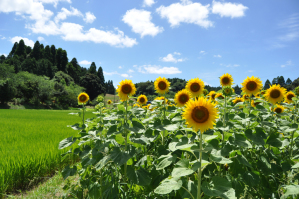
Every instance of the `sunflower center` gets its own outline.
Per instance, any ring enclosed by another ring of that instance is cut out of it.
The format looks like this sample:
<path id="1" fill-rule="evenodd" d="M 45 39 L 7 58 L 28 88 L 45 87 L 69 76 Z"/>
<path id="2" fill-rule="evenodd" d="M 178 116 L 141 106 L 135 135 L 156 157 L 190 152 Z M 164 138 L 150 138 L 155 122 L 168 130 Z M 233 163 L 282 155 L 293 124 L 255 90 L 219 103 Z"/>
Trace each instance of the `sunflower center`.
<path id="1" fill-rule="evenodd" d="M 199 123 L 203 123 L 207 121 L 209 117 L 209 113 L 208 109 L 202 106 L 199 106 L 195 107 L 192 111 L 192 117 L 195 122 Z"/>
<path id="2" fill-rule="evenodd" d="M 215 99 L 216 94 L 212 94 L 211 98 L 212 96 L 212 99 Z"/>
<path id="3" fill-rule="evenodd" d="M 235 102 L 235 104 L 240 103 L 238 102 L 243 102 L 239 99 L 238 98 Z"/>
<path id="4" fill-rule="evenodd" d="M 146 102 L 144 101 L 146 100 L 142 97 L 138 100 L 142 103 Z"/>
<path id="5" fill-rule="evenodd" d="M 281 93 L 279 90 L 275 89 L 274 91 L 273 89 L 270 93 L 270 97 L 275 99 L 276 98 L 280 97 Z"/>
<path id="6" fill-rule="evenodd" d="M 165 90 L 166 88 L 166 83 L 162 81 L 158 83 L 158 86 L 160 90 Z"/>
<path id="7" fill-rule="evenodd" d="M 85 95 L 81 95 L 79 98 L 81 102 L 82 102 L 86 101 L 87 97 Z"/>
<path id="8" fill-rule="evenodd" d="M 190 87 L 191 91 L 194 92 L 198 92 L 200 89 L 200 85 L 197 83 L 192 83 Z"/>
<path id="9" fill-rule="evenodd" d="M 254 81 L 249 81 L 246 86 L 246 88 L 250 91 L 254 91 L 257 87 L 257 83 Z"/>
<path id="10" fill-rule="evenodd" d="M 287 95 L 287 99 L 290 100 L 292 100 L 293 97 L 296 97 L 292 94 L 288 94 L 290 95 Z"/>
<path id="11" fill-rule="evenodd" d="M 121 89 L 124 94 L 128 94 L 131 93 L 132 89 L 132 87 L 128 84 L 126 84 L 122 86 L 122 89 Z"/>
<path id="12" fill-rule="evenodd" d="M 189 97 L 187 95 L 183 94 L 179 96 L 179 99 L 180 103 L 185 104 L 189 99 Z"/>
<path id="13" fill-rule="evenodd" d="M 278 107 L 278 108 L 275 109 L 276 114 L 277 113 L 281 113 L 282 111 L 282 109 Z"/>
<path id="14" fill-rule="evenodd" d="M 254 104 L 255 106 L 261 103 L 259 102 L 255 102 Z"/>
<path id="15" fill-rule="evenodd" d="M 230 89 L 225 89 L 225 93 L 228 94 L 230 93 Z"/>
<path id="16" fill-rule="evenodd" d="M 230 81 L 228 77 L 224 77 L 222 80 L 223 85 L 224 84 L 228 84 Z"/>

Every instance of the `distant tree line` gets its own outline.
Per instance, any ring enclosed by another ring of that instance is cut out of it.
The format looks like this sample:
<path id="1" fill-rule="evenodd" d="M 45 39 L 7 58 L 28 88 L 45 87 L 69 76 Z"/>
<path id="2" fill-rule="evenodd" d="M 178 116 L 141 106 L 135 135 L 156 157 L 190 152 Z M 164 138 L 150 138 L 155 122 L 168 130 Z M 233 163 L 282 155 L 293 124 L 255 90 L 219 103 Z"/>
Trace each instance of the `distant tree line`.
<path id="1" fill-rule="evenodd" d="M 275 79 L 274 77 L 271 83 L 269 80 L 270 79 L 267 79 L 264 85 L 264 90 L 268 89 L 272 85 L 277 84 L 287 89 L 287 91 L 293 90 L 297 87 L 299 86 L 299 78 L 298 78 L 293 81 L 289 78 L 285 81 L 284 77 L 282 76 L 277 76 Z"/>
<path id="2" fill-rule="evenodd" d="M 67 55 L 67 51 L 60 48 L 56 49 L 55 45 L 45 46 L 36 41 L 33 48 L 26 46 L 23 40 L 18 41 L 20 42 L 15 42 L 8 56 L 0 55 L 0 62 L 2 70 L 9 71 L 8 73 L 14 72 L 16 74 L 27 74 L 27 78 L 37 78 L 39 76 L 60 84 L 52 88 L 56 91 L 63 92 L 63 87 L 73 85 L 81 88 L 90 95 L 91 100 L 98 96 L 100 94 L 115 94 L 115 89 L 112 80 L 105 82 L 105 80 L 102 67 L 97 68 L 94 62 L 92 62 L 89 68 L 81 67 L 75 57 L 69 62 Z M 13 75 L 10 75 L 9 80 L 1 75 L 0 78 L 1 82 L 0 89 L 0 93 L 5 93 L 3 89 L 4 82 L 11 81 Z M 31 79 L 27 84 L 31 87 Z M 6 87 L 11 84 L 5 83 Z M 25 102 L 28 98 L 24 96 Z M 15 96 L 19 97 L 21 96 L 17 95 Z M 10 99 L 13 99 L 12 95 Z"/>

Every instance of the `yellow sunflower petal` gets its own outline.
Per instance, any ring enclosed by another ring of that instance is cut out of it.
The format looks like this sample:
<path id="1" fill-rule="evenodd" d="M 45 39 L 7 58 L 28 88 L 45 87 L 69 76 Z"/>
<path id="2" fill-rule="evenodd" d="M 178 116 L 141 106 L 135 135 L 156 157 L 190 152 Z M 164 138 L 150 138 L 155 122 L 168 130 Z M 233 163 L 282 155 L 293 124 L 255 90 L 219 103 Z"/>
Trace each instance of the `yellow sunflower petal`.
<path id="1" fill-rule="evenodd" d="M 220 83 L 222 87 L 225 86 L 231 86 L 233 83 L 233 79 L 231 75 L 227 73 L 223 75 L 220 77 Z"/>
<path id="2" fill-rule="evenodd" d="M 279 85 L 273 84 L 275 85 L 273 85 L 268 89 L 267 90 L 265 94 L 265 99 L 266 97 L 267 101 L 271 102 L 273 104 L 279 103 L 283 101 L 285 97 L 286 91 L 287 90 Z"/>
<path id="3" fill-rule="evenodd" d="M 293 102 L 292 98 L 295 97 L 295 93 L 291 91 L 290 91 L 286 93 L 285 100 L 287 103 L 293 103 Z"/>
<path id="4" fill-rule="evenodd" d="M 87 93 L 83 92 L 84 93 L 80 93 L 78 96 L 78 103 L 81 104 L 85 104 L 89 99 L 89 95 Z"/>
<path id="5" fill-rule="evenodd" d="M 177 93 L 176 94 L 174 100 L 178 107 L 183 107 L 192 97 L 192 96 L 188 90 L 184 89 L 182 90 Z"/>
<path id="6" fill-rule="evenodd" d="M 169 91 L 170 83 L 165 77 L 161 78 L 162 77 L 159 77 L 155 80 L 154 85 L 156 92 L 162 95 L 163 95 Z"/>
<path id="7" fill-rule="evenodd" d="M 242 87 L 242 91 L 250 96 L 253 95 L 254 95 L 259 92 L 262 88 L 263 86 L 261 80 L 257 77 L 252 76 L 251 78 L 247 77 L 243 82 L 242 84 L 241 82 Z"/>
<path id="8" fill-rule="evenodd" d="M 148 100 L 146 96 L 145 95 L 141 95 L 137 98 L 137 102 L 142 105 L 146 104 Z"/>
<path id="9" fill-rule="evenodd" d="M 122 101 L 126 101 L 130 95 L 131 96 L 134 95 L 136 91 L 136 87 L 135 86 L 132 82 L 133 81 L 129 80 L 125 79 L 120 82 L 120 84 L 116 90 L 118 93 L 118 95 Z"/>
<path id="10" fill-rule="evenodd" d="M 203 92 L 205 85 L 204 87 L 204 83 L 201 79 L 197 78 L 196 78 L 189 80 L 187 83 L 185 88 L 190 92 L 193 98 L 196 97 L 197 97 L 204 93 Z"/>

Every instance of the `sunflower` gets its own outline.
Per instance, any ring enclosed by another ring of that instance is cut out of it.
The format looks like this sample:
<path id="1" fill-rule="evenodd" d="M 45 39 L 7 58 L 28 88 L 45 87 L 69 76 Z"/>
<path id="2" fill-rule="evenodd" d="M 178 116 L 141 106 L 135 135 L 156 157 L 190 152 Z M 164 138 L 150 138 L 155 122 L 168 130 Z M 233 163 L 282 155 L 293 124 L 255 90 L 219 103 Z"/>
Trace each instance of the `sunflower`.
<path id="1" fill-rule="evenodd" d="M 251 106 L 253 107 L 257 107 L 255 106 L 261 103 L 262 102 L 254 102 L 254 100 L 251 100 Z"/>
<path id="2" fill-rule="evenodd" d="M 204 96 L 208 95 L 208 93 L 209 93 L 207 89 L 204 89 L 203 92 Z"/>
<path id="3" fill-rule="evenodd" d="M 117 91 L 119 96 L 122 101 L 126 101 L 128 98 L 128 96 L 130 96 L 134 95 L 136 91 L 136 87 L 135 86 L 132 82 L 133 81 L 125 79 L 120 82 L 120 84 L 116 90 Z"/>
<path id="4" fill-rule="evenodd" d="M 284 107 L 280 105 L 276 105 L 276 106 L 273 111 L 279 114 L 283 112 L 284 112 L 285 107 L 284 109 Z"/>
<path id="5" fill-rule="evenodd" d="M 240 97 L 236 97 L 238 98 L 236 98 L 232 101 L 235 105 L 236 104 L 240 102 L 244 102 L 244 99 Z"/>
<path id="6" fill-rule="evenodd" d="M 168 102 L 168 100 L 162 96 L 161 97 L 157 97 L 153 100 L 163 100 L 162 104 L 164 104 L 164 98 L 167 104 Z"/>
<path id="7" fill-rule="evenodd" d="M 218 99 L 216 98 L 220 99 L 224 99 L 223 95 L 221 94 L 223 93 L 216 93 L 215 98 Z"/>
<path id="8" fill-rule="evenodd" d="M 163 95 L 169 91 L 170 83 L 165 77 L 161 78 L 162 77 L 158 77 L 154 83 L 154 85 L 156 92 L 162 95 Z"/>
<path id="9" fill-rule="evenodd" d="M 174 100 L 178 107 L 183 107 L 192 97 L 189 91 L 185 89 L 182 90 L 177 93 L 176 92 L 175 98 Z"/>
<path id="10" fill-rule="evenodd" d="M 259 91 L 258 94 L 257 92 L 254 96 L 257 98 L 260 98 L 261 94 Z"/>
<path id="11" fill-rule="evenodd" d="M 285 100 L 287 103 L 293 103 L 293 102 L 292 98 L 295 97 L 295 93 L 294 93 L 291 91 L 290 91 L 286 93 Z"/>
<path id="12" fill-rule="evenodd" d="M 297 87 L 296 87 L 294 91 L 297 96 L 299 96 L 299 86 Z"/>
<path id="13" fill-rule="evenodd" d="M 203 93 L 204 87 L 204 83 L 201 79 L 197 78 L 196 78 L 189 80 L 187 83 L 185 88 L 190 92 L 193 98 L 196 97 L 197 97 Z"/>
<path id="14" fill-rule="evenodd" d="M 141 95 L 137 98 L 137 102 L 142 105 L 146 104 L 148 100 L 146 96 L 145 95 Z"/>
<path id="15" fill-rule="evenodd" d="M 266 99 L 273 104 L 275 104 L 281 102 L 282 102 L 285 97 L 286 89 L 282 87 L 279 85 L 273 84 L 275 85 L 270 86 L 269 90 L 268 88 L 265 95 L 265 97 Z"/>
<path id="16" fill-rule="evenodd" d="M 245 101 L 249 101 L 250 97 L 248 94 L 244 94 L 242 97 Z"/>
<path id="17" fill-rule="evenodd" d="M 113 101 L 109 100 L 107 102 L 108 105 L 112 104 L 112 102 Z"/>
<path id="18" fill-rule="evenodd" d="M 215 97 L 217 93 L 214 91 L 209 91 L 211 92 L 207 95 L 209 95 L 211 100 L 215 101 Z"/>
<path id="19" fill-rule="evenodd" d="M 135 107 L 139 107 L 141 106 L 137 103 L 136 103 L 132 106 Z"/>
<path id="20" fill-rule="evenodd" d="M 84 93 L 80 93 L 78 96 L 78 103 L 81 104 L 86 104 L 86 103 L 89 99 L 89 95 L 87 93 L 83 92 Z"/>
<path id="21" fill-rule="evenodd" d="M 243 92 L 249 95 L 254 95 L 259 92 L 262 88 L 263 86 L 261 80 L 257 77 L 252 76 L 251 78 L 247 77 L 241 84 L 243 86 L 242 89 Z"/>
<path id="22" fill-rule="evenodd" d="M 259 93 L 262 95 L 263 95 L 267 92 L 264 90 L 263 90 Z"/>
<path id="23" fill-rule="evenodd" d="M 216 107 L 215 108 L 215 104 L 208 101 L 203 97 L 199 97 L 199 98 L 194 100 L 190 100 L 187 102 L 186 107 L 183 113 L 182 114 L 182 118 L 186 120 L 186 123 L 188 126 L 193 128 L 193 130 L 197 132 L 200 128 L 201 133 L 203 133 L 208 129 L 212 129 L 216 121 L 216 118 L 218 118 L 218 111 Z"/>
<path id="24" fill-rule="evenodd" d="M 220 83 L 222 87 L 227 86 L 231 86 L 233 83 L 233 79 L 231 75 L 227 73 L 223 75 L 220 77 Z"/>
<path id="25" fill-rule="evenodd" d="M 224 87 L 223 87 L 222 91 L 223 95 L 228 96 L 232 95 L 233 94 L 233 90 L 230 86 L 226 86 Z"/>

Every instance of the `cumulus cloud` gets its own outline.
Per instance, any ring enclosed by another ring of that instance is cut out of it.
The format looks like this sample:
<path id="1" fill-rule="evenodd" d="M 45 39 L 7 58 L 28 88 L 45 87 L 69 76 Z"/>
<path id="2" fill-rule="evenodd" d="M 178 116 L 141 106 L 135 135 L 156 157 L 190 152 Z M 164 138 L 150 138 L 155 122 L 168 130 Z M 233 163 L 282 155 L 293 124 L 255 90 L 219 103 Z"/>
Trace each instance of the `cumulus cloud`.
<path id="1" fill-rule="evenodd" d="M 181 2 L 179 3 L 174 3 L 168 6 L 160 6 L 160 7 L 156 9 L 156 11 L 162 18 L 166 18 L 171 25 L 171 27 L 175 27 L 180 25 L 180 23 L 189 23 L 198 25 L 202 27 L 207 28 L 213 26 L 213 24 L 209 19 L 208 21 L 209 8 L 209 4 L 205 6 L 199 3 L 193 3 L 192 1 L 188 0 L 181 0 Z"/>
<path id="2" fill-rule="evenodd" d="M 232 68 L 235 67 L 239 67 L 241 65 L 237 64 L 226 64 L 228 65 L 224 65 L 224 66 Z M 222 65 L 224 64 L 219 64 Z"/>
<path id="3" fill-rule="evenodd" d="M 214 57 L 221 58 L 222 56 L 218 54 L 219 55 L 214 55 Z"/>
<path id="4" fill-rule="evenodd" d="M 290 60 L 286 62 L 287 63 L 280 66 L 283 67 L 283 68 L 287 66 L 293 65 L 292 61 Z"/>
<path id="5" fill-rule="evenodd" d="M 144 0 L 143 3 L 143 7 L 150 7 L 155 3 L 157 3 L 153 0 Z"/>
<path id="6" fill-rule="evenodd" d="M 1 39 L 3 39 L 1 40 L 5 39 L 7 38 L 3 36 Z"/>
<path id="7" fill-rule="evenodd" d="M 120 69 L 122 69 L 122 66 L 117 67 Z"/>
<path id="8" fill-rule="evenodd" d="M 246 10 L 249 8 L 241 4 L 228 2 L 227 3 L 223 2 L 223 3 L 221 2 L 213 1 L 212 8 L 212 13 L 217 14 L 218 14 L 222 17 L 229 17 L 234 18 L 241 17 L 245 16 L 245 10 Z"/>
<path id="9" fill-rule="evenodd" d="M 206 52 L 202 50 L 201 52 L 200 50 L 200 54 L 204 54 Z"/>
<path id="10" fill-rule="evenodd" d="M 109 76 L 117 74 L 120 74 L 116 71 L 112 72 L 108 72 L 104 71 L 104 75 L 108 75 Z"/>
<path id="11" fill-rule="evenodd" d="M 146 74 L 175 74 L 182 73 L 182 71 L 181 71 L 176 67 L 165 67 L 154 65 L 142 65 L 144 66 L 139 66 L 138 68 L 138 72 Z"/>
<path id="12" fill-rule="evenodd" d="M 133 73 L 135 71 L 131 69 L 130 70 L 129 68 L 128 73 Z"/>
<path id="13" fill-rule="evenodd" d="M 21 39 L 25 40 L 24 41 L 25 45 L 29 46 L 33 48 L 34 46 L 34 41 L 30 40 L 30 39 L 18 36 L 16 36 L 10 39 L 10 41 L 14 44 L 16 41 L 18 44 Z"/>
<path id="14" fill-rule="evenodd" d="M 78 63 L 81 65 L 90 65 L 92 62 L 85 60 L 81 61 Z"/>
<path id="15" fill-rule="evenodd" d="M 87 23 L 93 23 L 93 22 L 96 18 L 94 14 L 90 12 L 86 12 L 85 14 L 84 21 Z"/>
<path id="16" fill-rule="evenodd" d="M 70 3 L 71 3 L 71 0 L 39 0 L 40 2 L 45 3 L 54 4 L 54 8 L 55 6 L 56 8 L 59 1 Z"/>
<path id="17" fill-rule="evenodd" d="M 166 56 L 167 57 L 160 58 L 161 61 L 166 62 L 171 62 L 175 63 L 185 61 L 181 58 L 175 58 L 171 53 Z M 174 54 L 176 55 L 180 55 L 180 53 L 175 52 Z"/>
<path id="18" fill-rule="evenodd" d="M 71 10 L 65 9 L 67 8 L 63 8 L 62 7 L 61 12 L 58 13 L 54 19 L 55 23 L 57 23 L 62 20 L 64 20 L 69 16 L 83 16 L 81 12 L 79 10 L 72 7 L 71 6 Z"/>
<path id="19" fill-rule="evenodd" d="M 155 24 L 151 22 L 152 18 L 151 16 L 151 12 L 143 10 L 138 10 L 134 8 L 135 9 L 128 10 L 124 16 L 123 15 L 122 21 L 132 27 L 132 31 L 141 35 L 141 39 L 142 38 L 147 35 L 155 36 L 159 33 L 163 32 L 164 31 L 163 27 L 155 26 Z"/>
<path id="20" fill-rule="evenodd" d="M 44 38 L 39 36 L 37 39 L 39 40 L 37 41 L 43 41 L 44 39 Z"/>
<path id="21" fill-rule="evenodd" d="M 126 78 L 130 76 L 127 74 L 121 74 L 121 76 Z"/>

